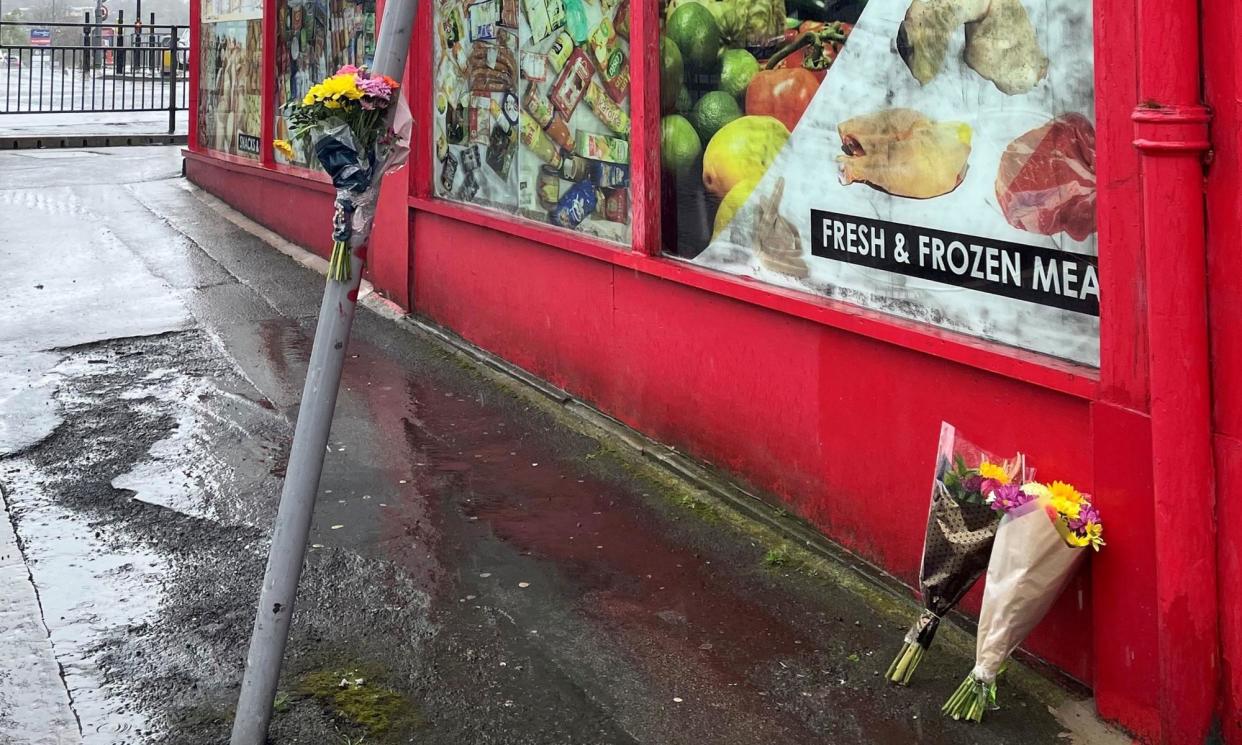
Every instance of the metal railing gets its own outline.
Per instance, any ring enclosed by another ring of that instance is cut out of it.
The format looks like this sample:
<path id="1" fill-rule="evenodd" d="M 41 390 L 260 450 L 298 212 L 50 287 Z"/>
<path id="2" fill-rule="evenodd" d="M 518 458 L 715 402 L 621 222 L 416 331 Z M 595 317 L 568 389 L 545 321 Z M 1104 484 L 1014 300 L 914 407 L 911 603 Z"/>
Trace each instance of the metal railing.
<path id="1" fill-rule="evenodd" d="M 33 114 L 168 111 L 168 133 L 176 131 L 176 112 L 188 110 L 188 46 L 182 36 L 187 28 L 177 25 L 155 25 L 153 14 L 149 25 L 125 25 L 122 11 L 113 24 L 92 23 L 88 12 L 83 23 L 0 22 L 0 114 Z"/>

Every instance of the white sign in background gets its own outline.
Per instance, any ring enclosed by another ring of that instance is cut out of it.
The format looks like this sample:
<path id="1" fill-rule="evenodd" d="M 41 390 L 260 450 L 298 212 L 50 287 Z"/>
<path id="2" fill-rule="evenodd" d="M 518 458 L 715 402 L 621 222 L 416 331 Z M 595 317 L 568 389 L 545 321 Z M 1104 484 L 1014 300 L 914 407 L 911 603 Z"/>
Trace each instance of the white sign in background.
<path id="1" fill-rule="evenodd" d="M 1029 92 L 1008 96 L 963 61 L 964 32 L 954 32 L 942 71 L 924 86 L 915 79 L 897 51 L 896 37 L 911 0 L 870 0 L 840 55 L 787 142 L 735 219 L 694 262 L 711 268 L 833 298 L 983 338 L 1093 366 L 1098 365 L 1098 316 L 812 255 L 812 209 L 1077 254 L 1097 255 L 1095 233 L 1078 242 L 1063 232 L 1047 236 L 1015 228 L 1006 221 L 996 197 L 996 181 L 1002 153 L 1013 140 L 1061 115 L 1077 112 L 1094 121 L 1091 4 L 1082 0 L 1022 0 L 1049 63 L 1045 77 Z M 894 196 L 862 183 L 840 184 L 837 157 L 843 154 L 837 124 L 850 118 L 898 107 L 915 109 L 936 122 L 963 122 L 972 129 L 971 150 L 963 182 L 949 193 L 926 200 Z M 752 226 L 759 208 L 780 179 L 784 181 L 779 213 L 797 228 L 808 276 L 801 278 L 768 269 L 760 262 Z M 1073 292 L 1093 292 L 1080 276 Z"/>

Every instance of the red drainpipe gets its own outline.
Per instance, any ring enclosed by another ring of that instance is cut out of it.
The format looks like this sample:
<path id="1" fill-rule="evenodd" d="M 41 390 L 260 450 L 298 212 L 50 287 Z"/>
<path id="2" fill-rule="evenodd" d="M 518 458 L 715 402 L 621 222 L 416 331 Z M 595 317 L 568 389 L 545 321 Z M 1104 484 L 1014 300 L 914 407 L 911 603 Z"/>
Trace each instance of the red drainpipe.
<path id="1" fill-rule="evenodd" d="M 1144 241 L 1147 275 L 1151 413 L 1158 608 L 1159 702 L 1163 743 L 1201 745 L 1213 727 L 1219 687 L 1219 652 L 1215 509 L 1206 263 L 1204 156 L 1209 147 L 1209 110 L 1202 104 L 1200 14 L 1197 0 L 1138 0 L 1139 103 L 1132 116 L 1141 166 Z"/>

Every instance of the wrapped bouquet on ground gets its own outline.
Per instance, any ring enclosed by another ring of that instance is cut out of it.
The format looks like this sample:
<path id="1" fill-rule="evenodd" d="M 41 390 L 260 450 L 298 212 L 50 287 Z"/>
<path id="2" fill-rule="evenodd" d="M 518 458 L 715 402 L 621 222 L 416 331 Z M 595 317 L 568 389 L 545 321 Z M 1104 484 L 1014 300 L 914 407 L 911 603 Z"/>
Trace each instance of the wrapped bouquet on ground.
<path id="1" fill-rule="evenodd" d="M 350 249 L 363 245 L 371 231 L 378 192 L 378 174 L 401 166 L 408 155 L 412 120 L 398 92 L 399 83 L 388 76 L 373 74 L 363 68 L 347 65 L 312 88 L 300 102 L 291 102 L 286 108 L 291 141 L 276 140 L 273 146 L 291 158 L 295 146 L 310 146 L 320 164 L 329 175 L 336 190 L 333 229 L 334 246 L 328 274 L 329 280 L 348 281 L 351 277 Z"/>
<path id="2" fill-rule="evenodd" d="M 907 634 L 901 649 L 888 669 L 887 677 L 890 682 L 906 685 L 932 642 L 942 617 L 961 599 L 987 567 L 999 516 L 986 502 L 987 495 L 998 488 L 1021 483 L 1030 477 L 1021 454 L 1009 461 L 1002 461 L 980 449 L 961 436 L 951 424 L 942 423 L 922 558 L 919 581 L 924 610 Z"/>
<path id="3" fill-rule="evenodd" d="M 980 722 L 986 709 L 996 708 L 996 678 L 1008 657 L 1047 613 L 1083 559 L 1087 547 L 1097 550 L 1104 545 L 1099 514 L 1090 497 L 1066 482 L 1055 481 L 1048 484 L 1032 482 L 1018 486 L 1011 484 L 996 488 L 987 497 L 992 508 L 1003 515 L 998 528 L 988 568 L 978 628 L 975 667 L 943 707 L 943 712 L 954 718 Z"/>

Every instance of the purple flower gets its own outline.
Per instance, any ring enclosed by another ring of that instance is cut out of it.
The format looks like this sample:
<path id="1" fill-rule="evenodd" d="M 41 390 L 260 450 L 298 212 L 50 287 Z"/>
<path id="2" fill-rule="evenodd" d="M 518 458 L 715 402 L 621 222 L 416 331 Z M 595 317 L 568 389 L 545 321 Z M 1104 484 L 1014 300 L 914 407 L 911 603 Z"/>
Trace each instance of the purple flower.
<path id="1" fill-rule="evenodd" d="M 386 101 L 389 100 L 392 93 L 392 89 L 386 81 L 381 77 L 371 77 L 358 80 L 358 86 L 365 96 L 376 98 Z"/>
<path id="2" fill-rule="evenodd" d="M 1088 502 L 1084 501 L 1080 507 L 1078 518 L 1067 522 L 1067 526 L 1070 530 L 1077 531 L 1083 530 L 1086 526 L 1100 522 L 1100 516 L 1098 511 L 1093 505 Z"/>
<path id="3" fill-rule="evenodd" d="M 979 493 L 984 480 L 980 475 L 976 474 L 969 477 L 963 482 L 963 486 L 967 492 Z"/>
<path id="4" fill-rule="evenodd" d="M 1022 491 L 1020 487 L 1014 484 L 998 486 L 992 493 L 993 497 L 991 505 L 994 510 L 1008 512 L 1022 505 L 1031 500 L 1031 496 Z"/>

